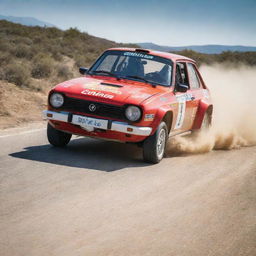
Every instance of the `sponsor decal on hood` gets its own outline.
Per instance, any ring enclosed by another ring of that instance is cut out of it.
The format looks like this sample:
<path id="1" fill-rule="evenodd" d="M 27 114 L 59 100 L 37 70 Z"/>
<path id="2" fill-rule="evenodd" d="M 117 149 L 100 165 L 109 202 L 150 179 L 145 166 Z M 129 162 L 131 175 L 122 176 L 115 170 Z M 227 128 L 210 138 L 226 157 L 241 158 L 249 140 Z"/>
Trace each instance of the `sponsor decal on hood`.
<path id="1" fill-rule="evenodd" d="M 87 90 L 83 90 L 81 93 L 81 94 L 93 96 L 99 97 L 103 98 L 110 99 L 114 98 L 114 95 L 108 94 L 106 94 L 102 92 L 93 91 L 86 89 Z"/>

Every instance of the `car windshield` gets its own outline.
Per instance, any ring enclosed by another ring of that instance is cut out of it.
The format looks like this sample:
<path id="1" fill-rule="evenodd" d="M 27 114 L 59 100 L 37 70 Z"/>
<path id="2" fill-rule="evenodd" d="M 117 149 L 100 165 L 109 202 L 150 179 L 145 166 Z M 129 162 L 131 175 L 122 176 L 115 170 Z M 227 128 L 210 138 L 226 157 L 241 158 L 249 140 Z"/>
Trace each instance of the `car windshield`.
<path id="1" fill-rule="evenodd" d="M 170 86 L 172 79 L 172 61 L 161 57 L 148 54 L 144 52 L 121 51 L 115 50 L 111 50 L 105 52 L 96 62 L 90 69 L 88 73 L 106 76 L 112 76 L 118 78 L 141 81 L 155 85 Z"/>

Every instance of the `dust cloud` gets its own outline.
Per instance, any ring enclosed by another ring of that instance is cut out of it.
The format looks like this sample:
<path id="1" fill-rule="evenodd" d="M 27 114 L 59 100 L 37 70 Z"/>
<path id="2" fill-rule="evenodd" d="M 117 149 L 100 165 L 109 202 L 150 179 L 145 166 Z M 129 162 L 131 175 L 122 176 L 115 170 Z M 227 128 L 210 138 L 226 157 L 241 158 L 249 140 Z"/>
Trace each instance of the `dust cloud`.
<path id="1" fill-rule="evenodd" d="M 167 154 L 171 156 L 183 153 L 201 153 L 208 152 L 215 149 L 229 150 L 246 146 L 251 146 L 256 145 L 256 68 L 243 66 L 237 67 L 229 67 L 222 65 L 214 65 L 212 66 L 201 66 L 200 71 L 206 84 L 211 92 L 214 108 L 212 127 L 209 131 L 186 137 L 176 137 L 169 140 L 167 147 Z"/>

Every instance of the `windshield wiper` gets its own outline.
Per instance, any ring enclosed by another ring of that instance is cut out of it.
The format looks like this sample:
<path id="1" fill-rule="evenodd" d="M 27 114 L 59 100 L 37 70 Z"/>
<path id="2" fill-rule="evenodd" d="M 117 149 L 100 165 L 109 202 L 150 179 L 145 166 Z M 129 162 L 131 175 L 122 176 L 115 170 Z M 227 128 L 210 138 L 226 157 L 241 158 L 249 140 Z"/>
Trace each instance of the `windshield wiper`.
<path id="1" fill-rule="evenodd" d="M 111 72 L 103 70 L 96 70 L 91 72 L 94 74 L 95 72 L 96 74 L 99 73 L 107 74 L 117 78 L 119 81 L 120 79 L 121 78 L 117 75 Z"/>
<path id="2" fill-rule="evenodd" d="M 157 83 L 150 81 L 142 77 L 134 75 L 129 75 L 121 78 L 132 78 L 141 80 L 145 82 L 146 83 L 150 84 L 154 87 L 156 87 Z"/>

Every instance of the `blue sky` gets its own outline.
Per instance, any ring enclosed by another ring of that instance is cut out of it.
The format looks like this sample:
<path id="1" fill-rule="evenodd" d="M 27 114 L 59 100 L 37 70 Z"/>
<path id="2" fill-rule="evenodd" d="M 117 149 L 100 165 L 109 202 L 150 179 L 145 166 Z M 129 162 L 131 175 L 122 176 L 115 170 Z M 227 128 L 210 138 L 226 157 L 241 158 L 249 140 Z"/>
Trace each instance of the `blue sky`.
<path id="1" fill-rule="evenodd" d="M 256 0 L 161 0 L 92 0 L 90 1 L 84 0 L 0 0 L 0 14 L 5 15 L 34 17 L 54 24 L 58 27 L 64 29 L 71 27 L 77 27 L 80 31 L 85 31 L 93 35 L 105 38 L 119 42 L 152 42 L 163 45 L 177 46 L 188 45 L 215 44 L 242 45 L 247 45 L 256 46 Z"/>

